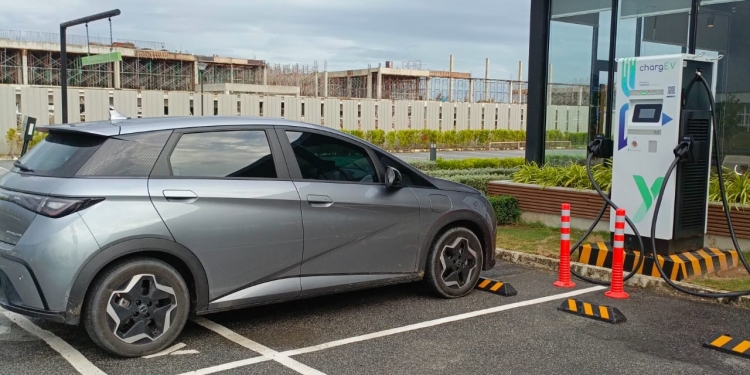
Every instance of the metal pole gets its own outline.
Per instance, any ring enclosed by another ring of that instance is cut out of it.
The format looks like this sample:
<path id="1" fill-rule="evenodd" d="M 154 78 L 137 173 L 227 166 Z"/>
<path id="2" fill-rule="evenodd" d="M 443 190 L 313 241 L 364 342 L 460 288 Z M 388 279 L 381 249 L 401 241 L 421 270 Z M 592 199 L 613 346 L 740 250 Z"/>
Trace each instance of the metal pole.
<path id="1" fill-rule="evenodd" d="M 619 2 L 613 0 L 610 31 L 608 71 L 606 101 L 605 133 L 608 137 L 612 137 L 613 106 L 615 102 L 614 97 L 614 86 L 616 62 L 616 42 L 619 14 Z"/>
<path id="2" fill-rule="evenodd" d="M 108 11 L 104 12 L 61 23 L 60 26 L 60 37 L 61 59 L 61 64 L 60 68 L 61 72 L 61 94 L 62 116 L 62 123 L 68 123 L 67 90 L 67 64 L 66 41 L 66 29 L 70 27 L 120 15 L 121 11 L 118 9 Z"/>

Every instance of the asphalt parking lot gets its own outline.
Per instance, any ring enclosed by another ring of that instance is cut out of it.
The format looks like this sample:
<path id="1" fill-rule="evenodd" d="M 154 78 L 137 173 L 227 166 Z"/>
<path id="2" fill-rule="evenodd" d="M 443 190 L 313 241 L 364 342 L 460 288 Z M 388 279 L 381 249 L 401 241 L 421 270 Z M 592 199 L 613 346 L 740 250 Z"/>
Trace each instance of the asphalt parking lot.
<path id="1" fill-rule="evenodd" d="M 604 289 L 579 282 L 575 289 L 559 289 L 552 286 L 557 274 L 500 262 L 497 267 L 483 275 L 514 285 L 518 292 L 517 296 L 505 297 L 478 290 L 461 299 L 447 300 L 432 297 L 419 283 L 400 285 L 253 308 L 195 318 L 187 326 L 172 353 L 148 358 L 124 359 L 112 357 L 99 350 L 80 329 L 23 318 L 7 312 L 0 315 L 0 374 L 330 374 L 412 374 L 613 373 L 750 374 L 750 360 L 704 348 L 702 343 L 717 332 L 750 339 L 750 314 L 745 310 L 629 289 L 629 300 L 610 300 L 603 296 Z M 624 323 L 612 324 L 561 312 L 556 308 L 569 297 L 616 307 L 628 318 Z"/>

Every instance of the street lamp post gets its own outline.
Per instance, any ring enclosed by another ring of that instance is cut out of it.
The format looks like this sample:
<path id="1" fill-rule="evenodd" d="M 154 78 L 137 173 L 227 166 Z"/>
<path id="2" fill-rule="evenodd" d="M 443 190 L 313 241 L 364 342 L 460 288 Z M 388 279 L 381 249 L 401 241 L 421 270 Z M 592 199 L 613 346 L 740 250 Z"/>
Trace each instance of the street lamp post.
<path id="1" fill-rule="evenodd" d="M 204 104 L 203 85 L 204 81 L 203 77 L 203 73 L 207 67 L 207 63 L 199 62 L 197 65 L 199 72 L 199 76 L 201 91 L 200 90 L 201 96 L 201 116 L 205 115 L 204 114 Z"/>

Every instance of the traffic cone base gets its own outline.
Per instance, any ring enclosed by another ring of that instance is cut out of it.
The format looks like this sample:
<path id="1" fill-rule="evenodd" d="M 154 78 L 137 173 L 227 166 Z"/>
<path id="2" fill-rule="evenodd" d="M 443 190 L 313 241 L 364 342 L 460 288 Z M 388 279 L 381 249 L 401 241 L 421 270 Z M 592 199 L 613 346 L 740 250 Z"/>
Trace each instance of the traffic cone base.
<path id="1" fill-rule="evenodd" d="M 618 292 L 608 291 L 604 293 L 606 297 L 614 299 L 627 299 L 629 298 L 629 294 L 623 291 L 624 292 Z"/>
<path id="2" fill-rule="evenodd" d="M 553 283 L 554 286 L 562 288 L 573 288 L 577 285 L 574 282 L 570 281 L 557 281 Z"/>

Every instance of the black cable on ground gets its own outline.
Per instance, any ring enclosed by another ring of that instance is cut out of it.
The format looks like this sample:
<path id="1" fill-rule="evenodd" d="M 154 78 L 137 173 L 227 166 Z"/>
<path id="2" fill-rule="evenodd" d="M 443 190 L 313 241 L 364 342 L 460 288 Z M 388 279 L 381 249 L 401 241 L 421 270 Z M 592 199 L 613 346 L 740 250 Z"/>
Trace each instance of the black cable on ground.
<path id="1" fill-rule="evenodd" d="M 739 245 L 733 226 L 727 200 L 723 176 L 718 139 L 715 103 L 714 97 L 708 83 L 704 77 L 698 72 L 695 79 L 700 80 L 708 95 L 710 104 L 713 124 L 713 128 L 714 152 L 716 159 L 719 186 L 725 215 L 731 239 L 741 261 L 747 272 L 750 272 L 750 265 L 744 256 Z"/>
<path id="2" fill-rule="evenodd" d="M 583 236 L 571 249 L 571 255 L 578 249 L 588 236 L 592 233 L 594 229 L 600 222 L 608 207 L 612 206 L 615 210 L 619 208 L 611 200 L 611 190 L 606 196 L 594 179 L 591 170 L 591 161 L 593 157 L 593 153 L 589 153 L 587 159 L 587 164 L 586 164 L 588 176 L 595 189 L 604 200 L 605 202 L 596 219 L 588 229 Z M 641 266 L 645 255 L 645 251 L 641 237 L 634 225 L 626 215 L 626 219 L 636 235 L 638 236 L 641 256 L 640 255 L 637 263 L 630 273 L 625 276 L 623 281 L 626 281 L 633 277 Z M 597 280 L 581 275 L 571 268 L 571 273 L 578 278 L 584 281 L 597 285 L 609 285 L 611 282 L 608 282 Z"/>
<path id="3" fill-rule="evenodd" d="M 684 293 L 698 297 L 709 298 L 729 298 L 750 295 L 750 291 L 746 291 L 722 293 L 705 293 L 692 291 L 684 288 L 676 284 L 666 275 L 659 262 L 655 261 L 654 263 L 665 282 L 673 288 Z M 680 157 L 676 155 L 675 159 L 670 166 L 664 178 L 665 183 L 662 184 L 659 194 L 657 198 L 651 225 L 651 234 L 652 252 L 655 260 L 657 259 L 656 244 L 656 225 L 659 211 L 663 198 L 670 177 L 677 165 L 680 161 Z"/>

